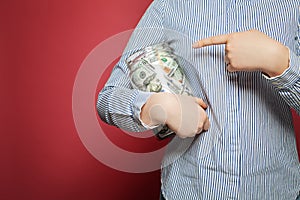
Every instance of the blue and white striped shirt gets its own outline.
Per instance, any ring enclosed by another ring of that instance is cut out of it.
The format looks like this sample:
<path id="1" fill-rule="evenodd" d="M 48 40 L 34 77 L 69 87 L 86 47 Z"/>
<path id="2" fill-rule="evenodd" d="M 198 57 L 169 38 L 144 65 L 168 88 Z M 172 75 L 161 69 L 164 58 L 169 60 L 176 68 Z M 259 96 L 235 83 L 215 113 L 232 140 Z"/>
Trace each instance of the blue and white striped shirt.
<path id="1" fill-rule="evenodd" d="M 141 108 L 152 93 L 142 92 L 131 88 L 125 59 L 134 52 L 144 47 L 164 41 L 174 40 L 172 47 L 175 53 L 194 66 L 182 65 L 194 92 L 195 96 L 203 97 L 203 92 L 200 88 L 200 81 L 204 88 L 212 107 L 206 110 L 212 125 L 208 131 L 193 139 L 182 139 L 175 137 L 172 141 L 163 161 L 162 176 L 162 191 L 166 199 L 171 200 L 221 199 L 262 200 L 274 199 L 279 200 L 295 200 L 300 190 L 300 167 L 298 158 L 290 108 L 294 108 L 300 114 L 300 25 L 299 0 L 154 0 L 142 18 L 132 36 L 124 53 L 99 96 L 97 106 L 100 118 L 110 124 L 132 131 L 143 131 L 147 128 L 142 126 L 139 117 Z M 215 35 L 257 29 L 290 48 L 290 67 L 281 75 L 271 79 L 266 78 L 259 72 L 227 72 L 224 60 L 224 45 L 212 46 L 194 50 L 190 47 L 193 42 L 203 38 Z M 212 110 L 217 115 L 215 120 L 212 115 Z M 219 130 L 216 122 L 222 126 Z"/>

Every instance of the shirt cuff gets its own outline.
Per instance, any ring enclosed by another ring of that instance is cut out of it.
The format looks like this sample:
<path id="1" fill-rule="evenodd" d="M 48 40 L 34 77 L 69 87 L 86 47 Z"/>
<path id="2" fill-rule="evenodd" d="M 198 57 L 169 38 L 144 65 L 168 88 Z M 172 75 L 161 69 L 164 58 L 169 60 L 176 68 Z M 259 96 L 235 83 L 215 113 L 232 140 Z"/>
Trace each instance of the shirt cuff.
<path id="1" fill-rule="evenodd" d="M 153 93 L 149 92 L 138 91 L 138 92 L 133 102 L 133 109 L 132 107 L 133 115 L 134 119 L 139 122 L 142 126 L 148 130 L 153 129 L 159 127 L 159 125 L 150 126 L 146 124 L 142 121 L 140 117 L 141 111 L 141 109 L 148 99 Z"/>
<path id="2" fill-rule="evenodd" d="M 278 76 L 272 77 L 271 78 L 264 75 L 263 76 L 276 88 L 280 89 L 284 88 L 288 88 L 295 84 L 295 82 L 299 79 L 300 75 L 299 65 L 300 61 L 299 57 L 297 57 L 295 53 L 291 51 L 290 52 L 290 59 L 289 66 L 282 74 Z"/>

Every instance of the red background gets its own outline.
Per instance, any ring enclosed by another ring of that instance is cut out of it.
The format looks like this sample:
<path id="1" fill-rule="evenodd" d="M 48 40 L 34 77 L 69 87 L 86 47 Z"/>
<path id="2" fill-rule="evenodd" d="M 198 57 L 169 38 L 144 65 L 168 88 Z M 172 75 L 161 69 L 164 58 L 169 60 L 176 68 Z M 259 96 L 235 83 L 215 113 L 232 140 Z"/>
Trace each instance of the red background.
<path id="1" fill-rule="evenodd" d="M 143 199 L 148 200 L 158 199 L 160 186 L 159 171 L 141 174 L 133 174 L 117 171 L 105 166 L 90 155 L 81 142 L 75 128 L 72 115 L 72 90 L 76 74 L 82 62 L 92 49 L 102 41 L 115 34 L 133 28 L 152 0 L 120 0 L 116 1 L 80 0 L 69 1 L 49 0 L 12 0 L 0 2 L 0 63 L 1 112 L 0 169 L 0 200 L 29 199 L 34 200 L 41 199 L 46 200 L 61 199 L 65 200 L 100 199 L 118 200 L 123 199 Z M 138 152 L 147 152 L 154 148 L 159 148 L 162 144 L 153 139 L 137 139 L 118 134 L 118 130 L 101 124 L 110 134 L 110 139 L 120 146 Z M 295 122 L 298 134 L 300 118 L 295 116 Z M 109 74 L 108 70 L 98 87 L 101 88 L 105 79 Z"/>

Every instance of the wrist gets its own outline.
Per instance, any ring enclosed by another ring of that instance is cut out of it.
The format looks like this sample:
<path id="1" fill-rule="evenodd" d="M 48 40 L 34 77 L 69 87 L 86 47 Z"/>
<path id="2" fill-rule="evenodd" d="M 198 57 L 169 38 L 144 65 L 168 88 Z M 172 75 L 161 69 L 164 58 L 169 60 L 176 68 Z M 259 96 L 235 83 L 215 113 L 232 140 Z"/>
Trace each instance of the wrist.
<path id="1" fill-rule="evenodd" d="M 270 77 L 275 77 L 281 75 L 289 66 L 290 54 L 289 49 L 285 46 L 281 44 L 280 45 L 279 47 L 274 49 L 274 52 L 272 57 L 270 58 L 273 59 L 272 66 L 271 66 L 267 69 L 262 71 Z"/>

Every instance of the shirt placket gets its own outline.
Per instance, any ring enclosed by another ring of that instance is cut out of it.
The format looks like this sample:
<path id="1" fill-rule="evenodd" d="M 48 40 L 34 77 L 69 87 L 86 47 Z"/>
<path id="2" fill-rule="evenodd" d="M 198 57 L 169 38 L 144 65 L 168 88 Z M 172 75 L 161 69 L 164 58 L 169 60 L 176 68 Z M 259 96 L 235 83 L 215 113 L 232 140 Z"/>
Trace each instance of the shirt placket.
<path id="1" fill-rule="evenodd" d="M 240 121 L 240 93 L 238 84 L 239 84 L 239 72 L 226 72 L 228 80 L 227 105 L 227 114 L 224 133 L 223 139 L 221 140 L 222 144 L 222 152 L 220 155 L 220 164 L 224 163 L 223 164 L 224 170 L 226 172 L 226 176 L 224 178 L 227 191 L 226 199 L 238 199 L 239 186 L 240 180 Z M 230 33 L 238 31 L 239 23 L 239 16 L 238 5 L 240 0 L 228 0 L 227 3 L 227 32 Z"/>

